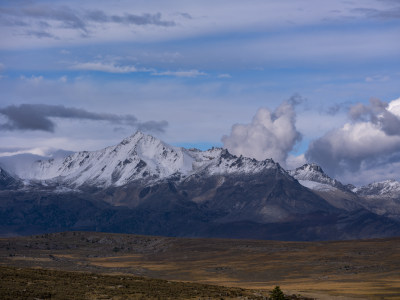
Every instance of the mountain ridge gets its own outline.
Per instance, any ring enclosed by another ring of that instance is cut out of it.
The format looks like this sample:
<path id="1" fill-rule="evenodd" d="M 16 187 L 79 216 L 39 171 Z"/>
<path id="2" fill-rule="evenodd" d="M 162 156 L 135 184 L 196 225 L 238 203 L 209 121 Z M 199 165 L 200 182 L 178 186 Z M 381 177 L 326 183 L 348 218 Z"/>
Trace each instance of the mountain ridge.
<path id="1" fill-rule="evenodd" d="M 185 177 L 204 171 L 209 174 L 220 173 L 233 173 L 237 172 L 248 173 L 256 173 L 265 168 L 279 168 L 283 171 L 271 158 L 260 162 L 256 160 L 243 157 L 237 157 L 229 153 L 227 149 L 215 148 L 204 151 L 171 146 L 151 136 L 138 132 L 120 142 L 119 144 L 95 151 L 86 151 L 76 152 L 64 158 L 59 158 L 42 161 L 38 161 L 33 165 L 31 170 L 26 170 L 17 174 L 20 178 L 31 180 L 38 180 L 66 184 L 76 187 L 84 185 L 91 185 L 105 188 L 111 186 L 121 186 L 135 180 L 142 180 L 153 181 L 169 177 L 178 174 Z"/>
<path id="2" fill-rule="evenodd" d="M 287 171 L 271 159 L 261 161 L 241 156 L 236 156 L 221 148 L 214 148 L 204 151 L 170 146 L 157 138 L 137 132 L 116 145 L 95 151 L 76 152 L 66 157 L 37 162 L 34 169 L 21 174 L 24 184 L 7 189 L 0 189 L 0 234 L 27 234 L 71 230 L 87 230 L 177 236 L 217 237 L 298 240 L 344 239 L 393 236 L 400 235 L 400 223 L 396 220 L 397 213 L 389 214 L 386 208 L 383 212 L 339 182 L 325 174 L 320 166 L 313 164 L 305 165 L 293 171 Z M 15 182 L 23 182 L 14 177 Z"/>

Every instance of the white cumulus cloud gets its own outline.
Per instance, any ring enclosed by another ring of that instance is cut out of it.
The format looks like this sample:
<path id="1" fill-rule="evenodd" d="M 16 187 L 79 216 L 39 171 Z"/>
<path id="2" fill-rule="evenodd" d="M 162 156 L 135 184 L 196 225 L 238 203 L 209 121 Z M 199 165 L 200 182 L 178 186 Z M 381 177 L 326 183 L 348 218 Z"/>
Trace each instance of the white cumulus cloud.
<path id="1" fill-rule="evenodd" d="M 296 115 L 293 106 L 290 102 L 284 102 L 273 112 L 265 108 L 259 108 L 252 120 L 250 124 L 237 124 L 233 125 L 230 135 L 222 137 L 223 146 L 236 155 L 241 155 L 254 158 L 260 160 L 271 158 L 285 166 L 288 154 L 293 148 L 296 143 L 301 140 L 301 134 L 296 130 L 295 123 Z"/>

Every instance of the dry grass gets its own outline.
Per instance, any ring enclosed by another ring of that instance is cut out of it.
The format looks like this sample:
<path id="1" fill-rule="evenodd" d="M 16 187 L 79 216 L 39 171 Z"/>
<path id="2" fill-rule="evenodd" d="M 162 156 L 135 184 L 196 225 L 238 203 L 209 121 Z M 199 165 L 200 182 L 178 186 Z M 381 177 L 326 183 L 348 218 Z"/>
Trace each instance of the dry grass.
<path id="1" fill-rule="evenodd" d="M 90 273 L 57 271 L 52 270 L 34 269 L 20 269 L 5 267 L 0 267 L 0 299 L 11 299 L 85 299 L 128 299 L 264 299 L 263 295 L 259 292 L 237 288 L 230 288 L 201 284 L 176 282 L 140 277 L 122 275 L 118 276 L 102 275 Z"/>
<path id="2" fill-rule="evenodd" d="M 13 266 L 53 268 L 57 269 L 106 273 L 130 274 L 175 281 L 187 281 L 244 288 L 269 290 L 279 284 L 285 292 L 308 295 L 323 299 L 350 299 L 354 298 L 373 299 L 400 299 L 400 238 L 333 242 L 290 242 L 202 239 L 182 239 L 94 233 L 64 233 L 35 237 L 12 239 L 0 239 L 0 264 Z"/>

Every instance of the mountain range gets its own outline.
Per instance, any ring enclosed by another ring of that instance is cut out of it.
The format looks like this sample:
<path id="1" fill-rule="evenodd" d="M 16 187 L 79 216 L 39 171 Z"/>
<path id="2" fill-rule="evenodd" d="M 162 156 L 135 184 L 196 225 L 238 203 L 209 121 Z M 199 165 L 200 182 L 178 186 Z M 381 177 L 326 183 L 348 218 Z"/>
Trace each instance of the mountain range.
<path id="1" fill-rule="evenodd" d="M 0 168 L 0 235 L 5 236 L 20 235 L 71 230 L 84 230 L 174 236 L 242 238 L 292 240 L 322 240 L 368 238 L 400 236 L 400 182 L 387 181 L 360 187 L 345 185 L 325 174 L 319 165 L 307 164 L 294 170 L 287 171 L 271 159 L 260 161 L 242 156 L 238 157 L 221 148 L 213 148 L 206 151 L 173 147 L 150 135 L 137 132 L 117 145 L 96 151 L 84 151 L 26 163 L 23 167 L 13 168 L 10 160 Z"/>

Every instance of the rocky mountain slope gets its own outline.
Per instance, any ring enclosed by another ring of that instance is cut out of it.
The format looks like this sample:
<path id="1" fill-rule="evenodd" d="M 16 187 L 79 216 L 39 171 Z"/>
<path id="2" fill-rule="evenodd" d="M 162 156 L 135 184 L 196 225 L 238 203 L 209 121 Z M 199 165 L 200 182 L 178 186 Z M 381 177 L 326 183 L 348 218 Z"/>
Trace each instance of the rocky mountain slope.
<path id="1" fill-rule="evenodd" d="M 306 164 L 294 170 L 288 171 L 289 174 L 299 181 L 300 184 L 312 190 L 317 194 L 326 200 L 332 205 L 338 208 L 350 211 L 358 210 L 364 207 L 360 204 L 360 200 L 357 196 L 351 189 L 335 179 L 330 178 L 327 174 L 325 174 L 321 167 L 315 164 Z"/>
<path id="2" fill-rule="evenodd" d="M 396 220 L 400 221 L 400 182 L 393 180 L 388 180 L 380 182 L 372 183 L 362 187 L 352 189 L 360 198 L 360 203 L 365 207 L 371 211 L 379 215 L 383 215 Z"/>
<path id="3" fill-rule="evenodd" d="M 22 182 L 18 179 L 14 177 L 6 171 L 0 167 L 0 190 L 15 189 L 21 186 L 22 184 Z"/>

